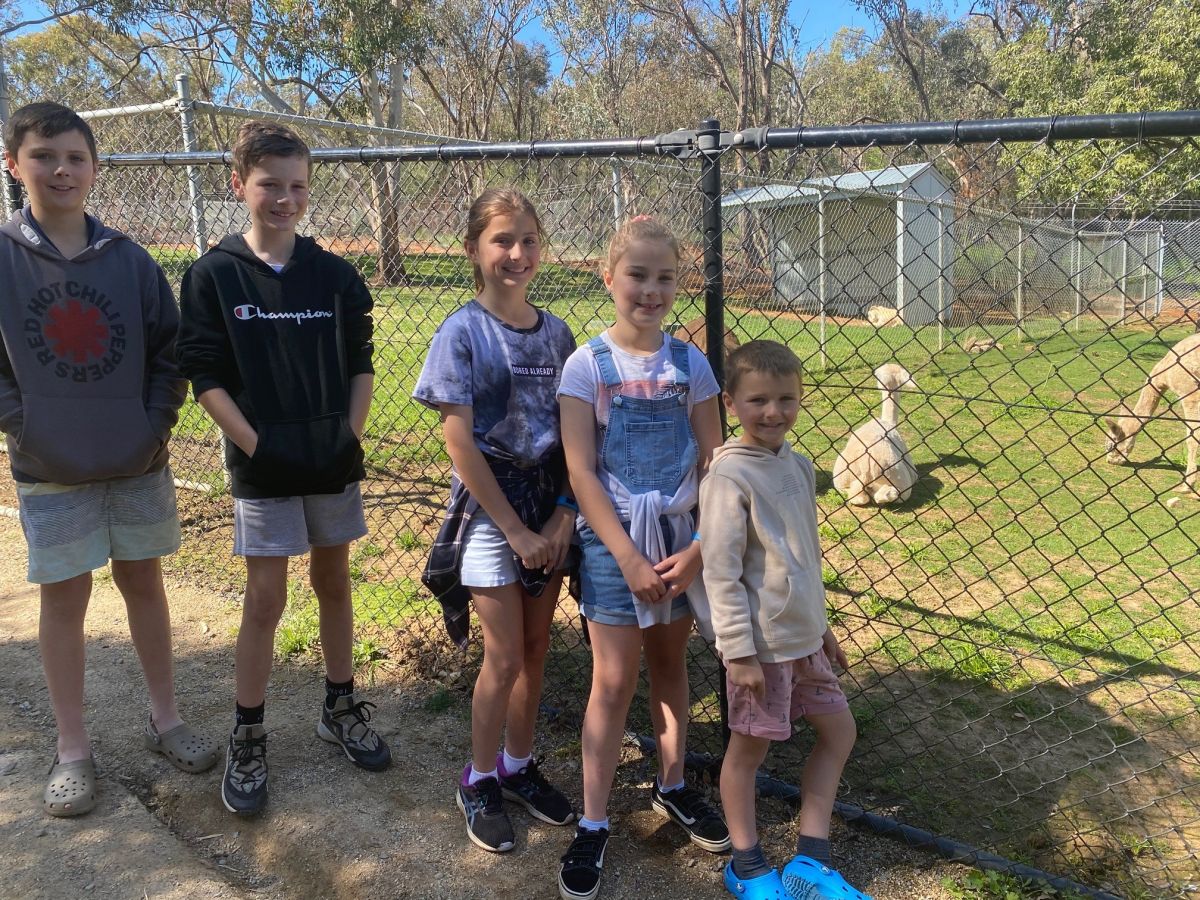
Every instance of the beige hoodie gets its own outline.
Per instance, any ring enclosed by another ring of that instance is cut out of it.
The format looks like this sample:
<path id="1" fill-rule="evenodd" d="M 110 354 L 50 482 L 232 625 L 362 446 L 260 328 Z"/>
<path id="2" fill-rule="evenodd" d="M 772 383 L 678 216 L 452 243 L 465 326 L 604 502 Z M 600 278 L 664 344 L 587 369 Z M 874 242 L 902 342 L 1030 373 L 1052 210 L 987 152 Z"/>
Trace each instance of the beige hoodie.
<path id="1" fill-rule="evenodd" d="M 717 649 L 726 661 L 756 655 L 760 662 L 781 662 L 802 658 L 819 650 L 827 626 L 821 552 L 817 534 L 814 471 L 813 462 L 792 451 L 786 441 L 777 453 L 732 439 L 718 449 L 700 491 L 703 573 Z"/>

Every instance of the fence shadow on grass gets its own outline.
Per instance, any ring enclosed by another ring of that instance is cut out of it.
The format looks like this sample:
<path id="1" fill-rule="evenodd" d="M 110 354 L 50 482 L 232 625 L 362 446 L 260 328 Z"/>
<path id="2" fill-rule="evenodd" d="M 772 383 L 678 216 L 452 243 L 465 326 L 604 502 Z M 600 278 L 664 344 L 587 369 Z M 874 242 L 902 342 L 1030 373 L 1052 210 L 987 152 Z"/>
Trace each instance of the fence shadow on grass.
<path id="1" fill-rule="evenodd" d="M 1188 796 L 1200 781 L 1200 769 L 1186 751 L 1200 737 L 1195 719 L 1194 673 L 1150 659 L 1075 642 L 1070 635 L 1050 639 L 1019 629 L 996 629 L 1000 639 L 992 647 L 944 648 L 970 642 L 941 638 L 918 649 L 914 658 L 902 664 L 883 652 L 868 652 L 843 679 L 859 728 L 859 740 L 845 776 L 849 789 L 841 799 L 867 810 L 970 845 L 992 848 L 1010 859 L 1091 884 L 1116 888 L 1173 890 L 1191 877 L 1195 849 L 1200 840 L 1196 801 Z M 812 733 L 801 725 L 793 739 L 774 748 L 767 767 L 779 779 L 797 785 Z M 1079 658 L 1073 677 L 1045 678 L 1055 650 Z M 927 611 L 905 601 L 888 601 L 889 608 L 957 622 L 963 635 L 970 622 L 947 613 Z M 1011 643 L 1039 645 L 1038 653 L 1003 652 Z"/>

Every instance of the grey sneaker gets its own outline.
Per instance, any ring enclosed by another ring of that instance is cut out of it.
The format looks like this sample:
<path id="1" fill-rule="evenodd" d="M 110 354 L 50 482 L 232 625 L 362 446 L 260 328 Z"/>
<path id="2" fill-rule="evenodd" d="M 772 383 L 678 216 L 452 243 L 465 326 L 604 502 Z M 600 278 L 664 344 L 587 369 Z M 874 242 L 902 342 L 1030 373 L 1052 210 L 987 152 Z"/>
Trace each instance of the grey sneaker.
<path id="1" fill-rule="evenodd" d="M 374 704 L 366 701 L 355 702 L 352 695 L 338 698 L 332 710 L 322 704 L 322 714 L 317 726 L 317 733 L 322 739 L 340 746 L 345 754 L 353 763 L 367 770 L 378 771 L 385 769 L 390 763 L 391 757 L 389 747 L 368 724 Z"/>
<path id="2" fill-rule="evenodd" d="M 266 732 L 263 724 L 237 726 L 229 738 L 225 771 L 221 787 L 221 797 L 224 805 L 230 812 L 240 815 L 252 815 L 258 813 L 266 803 L 268 770 L 266 759 Z"/>
<path id="3" fill-rule="evenodd" d="M 484 850 L 497 853 L 507 852 L 513 848 L 515 839 L 511 822 L 503 806 L 501 785 L 496 777 L 488 777 L 471 786 L 460 782 L 456 794 L 456 801 L 465 818 L 469 840 Z"/>

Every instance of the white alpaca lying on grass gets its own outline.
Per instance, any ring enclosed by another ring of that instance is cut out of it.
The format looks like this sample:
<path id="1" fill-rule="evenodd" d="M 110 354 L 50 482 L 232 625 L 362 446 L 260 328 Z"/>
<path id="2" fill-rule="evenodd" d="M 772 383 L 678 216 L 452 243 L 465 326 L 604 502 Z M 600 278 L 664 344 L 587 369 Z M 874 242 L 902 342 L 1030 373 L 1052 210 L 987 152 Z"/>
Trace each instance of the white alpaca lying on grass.
<path id="1" fill-rule="evenodd" d="M 893 363 L 880 366 L 874 373 L 882 393 L 882 404 L 880 415 L 858 427 L 850 437 L 845 448 L 835 461 L 832 479 L 836 488 L 846 496 L 849 504 L 857 506 L 891 504 L 908 499 L 918 479 L 907 444 L 898 430 L 897 411 L 899 390 L 919 390 L 911 375 L 902 366 Z"/>

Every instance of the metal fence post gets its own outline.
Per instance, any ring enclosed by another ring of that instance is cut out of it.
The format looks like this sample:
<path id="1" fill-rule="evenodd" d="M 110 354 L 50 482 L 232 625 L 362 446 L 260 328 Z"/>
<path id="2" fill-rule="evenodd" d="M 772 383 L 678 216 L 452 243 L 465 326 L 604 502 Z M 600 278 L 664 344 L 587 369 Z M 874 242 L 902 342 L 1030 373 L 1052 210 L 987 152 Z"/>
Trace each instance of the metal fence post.
<path id="1" fill-rule="evenodd" d="M 1121 313 L 1120 322 L 1123 324 L 1128 315 L 1128 258 L 1129 234 L 1127 230 L 1122 234 L 1121 249 L 1121 272 L 1118 280 L 1119 290 L 1121 294 Z"/>
<path id="2" fill-rule="evenodd" d="M 818 284 L 819 300 L 819 333 L 820 367 L 823 372 L 827 367 L 826 346 L 826 308 L 828 292 L 827 279 L 826 240 L 825 195 L 823 191 L 818 200 L 818 248 L 819 270 Z"/>
<path id="3" fill-rule="evenodd" d="M 1164 270 L 1166 250 L 1165 225 L 1160 222 L 1158 232 L 1158 245 L 1156 255 L 1156 267 L 1155 316 L 1161 315 L 1162 311 L 1165 274 Z"/>
<path id="4" fill-rule="evenodd" d="M 1023 224 L 1019 220 L 1017 226 L 1016 267 L 1016 322 L 1018 338 L 1023 340 L 1025 336 L 1024 327 L 1024 246 Z"/>
<path id="5" fill-rule="evenodd" d="M 716 118 L 701 121 L 697 136 L 701 160 L 700 190 L 702 195 L 702 240 L 705 293 L 705 309 L 708 357 L 718 384 L 724 385 L 724 363 L 723 359 L 724 337 L 723 248 L 721 200 L 722 188 L 720 158 L 720 127 Z"/>
<path id="6" fill-rule="evenodd" d="M 702 244 L 704 272 L 707 355 L 718 384 L 724 386 L 724 324 L 722 195 L 720 129 L 718 119 L 706 119 L 701 122 L 697 134 L 697 141 L 701 162 L 700 176 Z M 722 748 L 729 743 L 729 707 L 724 664 L 720 663 L 718 696 L 721 720 Z M 722 426 L 722 438 L 727 434 L 727 428 L 723 404 L 718 404 Z"/>
<path id="7" fill-rule="evenodd" d="M 0 159 L 0 192 L 3 196 L 2 201 L 3 205 L 4 221 L 8 220 L 15 211 L 21 206 L 20 185 L 10 174 L 6 165 Z M 0 46 L 0 156 L 4 150 L 3 132 L 10 117 L 8 86 L 2 46 Z"/>
<path id="8" fill-rule="evenodd" d="M 613 232 L 618 231 L 625 220 L 625 208 L 621 170 L 621 163 L 615 159 L 612 164 L 611 173 L 613 220 Z"/>
<path id="9" fill-rule="evenodd" d="M 207 248 L 207 230 L 206 226 L 201 173 L 196 166 L 187 166 L 186 171 L 188 182 L 190 208 L 194 239 L 197 255 L 203 255 Z M 180 74 L 176 76 L 177 96 L 183 142 L 184 152 L 193 152 L 199 149 L 195 131 L 194 116 L 189 80 L 187 74 Z"/>

